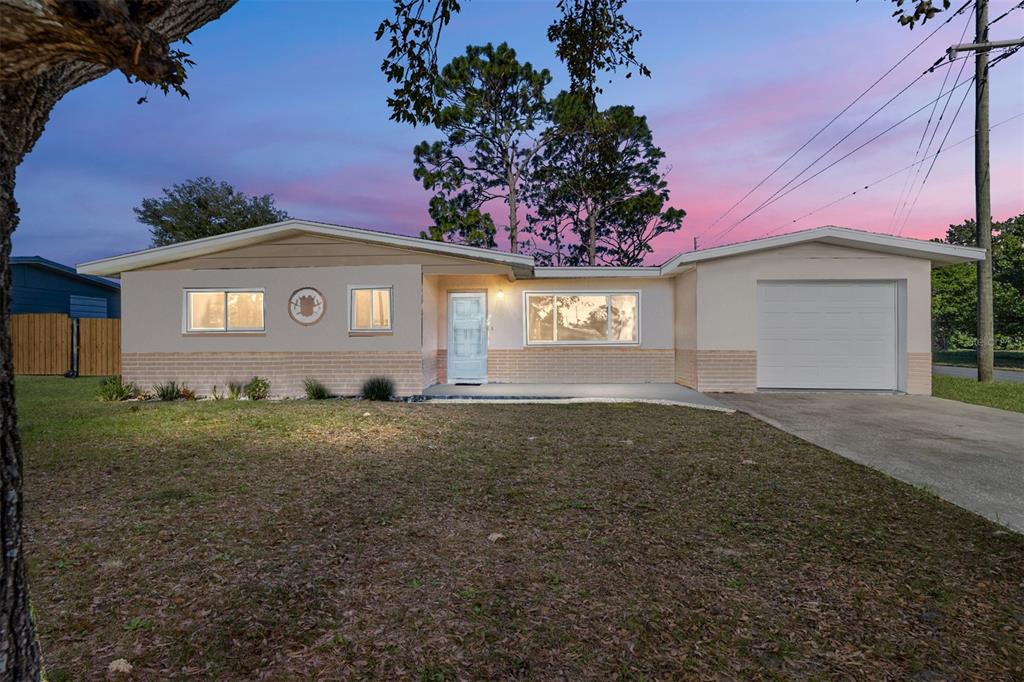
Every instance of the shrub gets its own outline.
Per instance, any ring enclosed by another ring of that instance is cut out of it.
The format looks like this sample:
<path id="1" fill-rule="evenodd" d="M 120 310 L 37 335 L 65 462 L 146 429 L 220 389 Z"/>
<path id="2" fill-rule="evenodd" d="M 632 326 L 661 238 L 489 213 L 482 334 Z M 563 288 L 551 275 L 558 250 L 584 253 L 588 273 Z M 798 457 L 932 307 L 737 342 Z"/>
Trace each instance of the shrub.
<path id="1" fill-rule="evenodd" d="M 181 399 L 188 400 L 192 401 L 197 399 L 197 396 L 194 390 L 184 384 L 179 387 L 179 396 Z"/>
<path id="2" fill-rule="evenodd" d="M 239 382 L 230 382 L 227 384 L 228 390 L 228 399 L 233 400 L 239 400 L 243 394 L 244 390 L 244 385 Z"/>
<path id="3" fill-rule="evenodd" d="M 182 397 L 182 389 L 187 388 L 178 384 L 174 381 L 170 381 L 163 384 L 158 384 L 153 386 L 154 393 L 159 400 L 166 401 L 172 401 Z"/>
<path id="4" fill-rule="evenodd" d="M 100 384 L 98 395 L 100 401 L 123 401 L 138 397 L 140 392 L 135 384 L 131 382 L 125 382 L 120 374 L 116 374 L 104 378 Z"/>
<path id="5" fill-rule="evenodd" d="M 326 386 L 320 382 L 310 378 L 306 378 L 304 381 L 304 389 L 307 398 L 311 400 L 321 400 L 329 398 L 330 394 Z"/>
<path id="6" fill-rule="evenodd" d="M 268 398 L 270 393 L 270 385 L 269 380 L 255 376 L 244 386 L 244 394 L 250 400 L 260 400 Z"/>
<path id="7" fill-rule="evenodd" d="M 362 396 L 364 399 L 382 401 L 390 400 L 394 393 L 394 385 L 391 379 L 386 377 L 371 377 L 364 382 L 362 388 Z"/>

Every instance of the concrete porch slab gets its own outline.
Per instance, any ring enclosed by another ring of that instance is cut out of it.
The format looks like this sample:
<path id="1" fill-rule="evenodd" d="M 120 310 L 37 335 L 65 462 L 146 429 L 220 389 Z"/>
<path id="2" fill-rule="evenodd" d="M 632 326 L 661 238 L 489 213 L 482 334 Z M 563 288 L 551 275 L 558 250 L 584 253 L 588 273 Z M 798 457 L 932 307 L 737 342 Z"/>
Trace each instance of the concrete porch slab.
<path id="1" fill-rule="evenodd" d="M 699 392 L 676 384 L 664 383 L 617 384 L 549 384 L 537 383 L 523 384 L 491 383 L 480 385 L 461 385 L 439 384 L 430 387 L 423 392 L 424 397 L 432 400 L 438 399 L 515 400 L 521 402 L 526 400 L 601 401 L 638 401 L 685 405 L 732 411 L 729 407 Z"/>

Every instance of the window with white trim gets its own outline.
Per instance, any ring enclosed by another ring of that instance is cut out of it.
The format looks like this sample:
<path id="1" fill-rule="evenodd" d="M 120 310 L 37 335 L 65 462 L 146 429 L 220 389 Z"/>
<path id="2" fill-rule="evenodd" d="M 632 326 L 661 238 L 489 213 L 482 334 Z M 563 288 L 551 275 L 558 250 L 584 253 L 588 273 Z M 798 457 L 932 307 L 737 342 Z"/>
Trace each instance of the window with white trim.
<path id="1" fill-rule="evenodd" d="M 203 289 L 201 290 L 186 290 L 186 331 L 191 332 L 252 332 L 265 330 L 264 294 L 263 290 L 223 290 Z"/>
<path id="2" fill-rule="evenodd" d="M 528 345 L 557 344 L 634 344 L 639 342 L 639 294 L 635 292 L 614 293 L 592 292 L 537 292 L 525 294 L 526 322 L 526 341 Z"/>
<path id="3" fill-rule="evenodd" d="M 353 287 L 350 291 L 350 330 L 360 332 L 386 332 L 392 330 L 392 287 Z"/>

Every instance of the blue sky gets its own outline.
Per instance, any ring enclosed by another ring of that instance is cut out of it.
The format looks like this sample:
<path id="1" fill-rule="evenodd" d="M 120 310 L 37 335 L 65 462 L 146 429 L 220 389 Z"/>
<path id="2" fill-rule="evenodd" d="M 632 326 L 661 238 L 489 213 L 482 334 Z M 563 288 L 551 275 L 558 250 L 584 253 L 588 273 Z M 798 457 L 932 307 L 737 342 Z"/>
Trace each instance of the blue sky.
<path id="1" fill-rule="evenodd" d="M 14 239 L 16 255 L 40 255 L 71 264 L 148 246 L 148 229 L 134 220 L 132 207 L 169 185 L 200 175 L 226 180 L 248 193 L 270 192 L 295 217 L 415 234 L 426 225 L 429 194 L 412 179 L 412 146 L 435 133 L 390 121 L 385 100 L 390 90 L 378 68 L 386 48 L 372 37 L 389 4 L 378 2 L 277 2 L 244 0 L 221 19 L 194 33 L 190 50 L 197 62 L 187 84 L 191 99 L 151 92 L 147 104 L 135 104 L 146 89 L 115 73 L 70 93 L 56 108 L 39 143 L 19 170 L 17 189 L 22 221 Z M 892 217 L 905 179 L 902 175 L 794 224 L 789 221 L 912 162 L 928 112 L 918 116 L 721 237 L 723 231 L 937 59 L 962 33 L 968 17 L 956 18 L 737 211 L 708 230 L 716 218 L 938 24 L 906 30 L 890 19 L 890 3 L 882 0 L 651 2 L 632 0 L 626 14 L 644 33 L 637 52 L 654 73 L 651 79 L 612 77 L 601 104 L 632 104 L 649 119 L 657 143 L 664 148 L 673 204 L 688 211 L 683 231 L 659 241 L 652 262 L 690 245 L 697 234 L 705 246 L 830 223 L 884 232 L 894 230 Z M 554 73 L 551 95 L 566 84 L 564 72 L 545 36 L 547 26 L 556 15 L 555 1 L 491 2 L 469 1 L 443 37 L 443 62 L 471 44 L 506 41 L 525 59 Z M 902 234 L 925 238 L 942 234 L 947 224 L 973 216 L 973 150 L 969 141 L 942 154 Z M 992 131 L 993 209 L 997 219 L 1024 211 L 1024 116 Z M 924 78 L 835 152 L 840 155 L 936 97 L 943 74 L 941 70 Z M 992 71 L 992 123 L 1024 112 L 1024 56 L 1023 52 Z M 950 144 L 973 134 L 973 98 L 969 97 L 948 139 Z M 1024 35 L 1024 11 L 1016 11 L 993 28 L 993 39 Z M 992 17 L 1012 7 L 1012 1 L 992 0 Z M 942 125 L 950 121 L 963 89 L 955 94 Z"/>

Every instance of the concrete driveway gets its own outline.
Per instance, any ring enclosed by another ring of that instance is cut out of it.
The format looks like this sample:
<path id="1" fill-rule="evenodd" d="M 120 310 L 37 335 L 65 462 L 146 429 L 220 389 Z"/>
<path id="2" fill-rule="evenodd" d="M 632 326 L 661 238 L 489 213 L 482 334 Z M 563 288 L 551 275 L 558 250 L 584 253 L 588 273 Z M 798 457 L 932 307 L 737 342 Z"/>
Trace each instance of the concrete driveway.
<path id="1" fill-rule="evenodd" d="M 748 413 L 776 427 L 857 462 L 876 468 L 900 480 L 924 487 L 947 500 L 1024 534 L 1024 414 L 994 409 L 926 396 L 801 392 L 745 394 L 713 394 L 717 401 Z"/>

